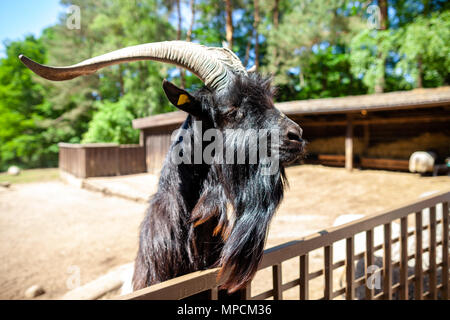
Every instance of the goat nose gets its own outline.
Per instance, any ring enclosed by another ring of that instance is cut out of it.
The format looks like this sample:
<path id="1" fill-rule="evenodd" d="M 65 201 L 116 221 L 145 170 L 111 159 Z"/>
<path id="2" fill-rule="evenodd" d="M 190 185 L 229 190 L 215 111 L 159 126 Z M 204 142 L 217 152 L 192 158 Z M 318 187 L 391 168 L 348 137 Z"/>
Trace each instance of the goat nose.
<path id="1" fill-rule="evenodd" d="M 287 136 L 289 140 L 298 141 L 302 141 L 301 137 L 302 137 L 303 130 L 298 126 L 296 127 L 292 127 L 288 129 Z"/>

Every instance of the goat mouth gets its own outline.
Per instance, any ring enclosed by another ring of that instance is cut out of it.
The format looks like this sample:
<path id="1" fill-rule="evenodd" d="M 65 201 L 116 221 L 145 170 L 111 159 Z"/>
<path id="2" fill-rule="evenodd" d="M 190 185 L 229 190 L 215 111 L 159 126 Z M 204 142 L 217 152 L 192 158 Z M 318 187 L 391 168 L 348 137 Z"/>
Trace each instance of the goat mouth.
<path id="1" fill-rule="evenodd" d="M 300 159 L 304 157 L 305 153 L 305 142 L 303 141 L 290 141 L 290 142 L 280 147 L 280 158 L 281 162 L 285 165 L 287 165 L 291 164 Z"/>
<path id="2" fill-rule="evenodd" d="M 303 153 L 305 145 L 305 142 L 302 140 L 298 141 L 294 140 L 291 140 L 287 142 L 280 146 L 280 150 L 281 152 L 298 153 Z"/>

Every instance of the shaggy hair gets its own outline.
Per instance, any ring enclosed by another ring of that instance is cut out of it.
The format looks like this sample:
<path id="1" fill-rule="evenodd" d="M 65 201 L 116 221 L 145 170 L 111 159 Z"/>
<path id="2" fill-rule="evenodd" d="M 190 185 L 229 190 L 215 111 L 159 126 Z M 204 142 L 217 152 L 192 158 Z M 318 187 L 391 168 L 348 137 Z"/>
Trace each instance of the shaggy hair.
<path id="1" fill-rule="evenodd" d="M 174 164 L 170 157 L 178 145 L 183 150 L 190 150 L 194 140 L 178 138 L 171 146 L 162 168 L 158 190 L 151 200 L 144 219 L 141 225 L 139 247 L 133 279 L 133 285 L 135 290 L 188 273 L 217 266 L 221 268 L 219 275 L 224 278 L 224 288 L 231 292 L 243 287 L 253 278 L 261 259 L 270 221 L 282 199 L 286 180 L 283 166 L 299 158 L 301 150 L 286 147 L 280 142 L 279 169 L 272 175 L 261 174 L 264 167 L 260 156 L 256 164 L 229 164 L 217 162 L 210 164 Z M 228 91 L 219 93 L 203 88 L 193 94 L 203 111 L 194 115 L 189 115 L 181 127 L 194 135 L 197 130 L 193 121 L 202 121 L 201 134 L 210 128 L 220 129 L 224 134 L 224 142 L 225 148 L 235 147 L 234 151 L 247 144 L 248 137 L 236 135 L 225 135 L 225 129 L 249 129 L 276 128 L 281 129 L 294 124 L 273 106 L 274 91 L 269 78 L 263 78 L 256 73 L 243 77 L 238 77 Z M 202 142 L 202 151 L 207 144 Z"/>

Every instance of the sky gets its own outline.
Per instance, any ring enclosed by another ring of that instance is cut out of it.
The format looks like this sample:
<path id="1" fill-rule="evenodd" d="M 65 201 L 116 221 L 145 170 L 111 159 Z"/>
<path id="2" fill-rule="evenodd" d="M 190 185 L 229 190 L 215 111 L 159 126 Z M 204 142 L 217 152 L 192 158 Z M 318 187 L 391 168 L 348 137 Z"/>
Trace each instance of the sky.
<path id="1" fill-rule="evenodd" d="M 44 28 L 54 24 L 58 21 L 58 15 L 66 9 L 59 4 L 59 0 L 0 0 L 0 58 L 5 56 L 4 46 L 3 42 L 6 40 L 16 40 L 21 39 L 28 34 L 39 36 Z"/>
<path id="2" fill-rule="evenodd" d="M 0 0 L 0 58 L 5 56 L 4 40 L 14 40 L 23 39 L 25 35 L 32 34 L 36 36 L 40 35 L 43 29 L 58 22 L 59 13 L 65 12 L 66 8 L 59 4 L 60 0 Z M 191 17 L 191 13 L 186 3 L 182 3 L 182 13 L 184 18 L 182 27 L 187 28 Z M 176 17 L 171 17 L 174 22 Z"/>

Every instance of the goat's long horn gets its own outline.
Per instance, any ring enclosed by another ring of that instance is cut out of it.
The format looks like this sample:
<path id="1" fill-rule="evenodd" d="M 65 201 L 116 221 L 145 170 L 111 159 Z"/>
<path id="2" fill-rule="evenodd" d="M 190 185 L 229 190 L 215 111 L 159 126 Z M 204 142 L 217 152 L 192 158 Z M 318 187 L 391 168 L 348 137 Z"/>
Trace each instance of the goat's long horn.
<path id="1" fill-rule="evenodd" d="M 51 80 L 56 81 L 70 80 L 79 76 L 91 74 L 104 67 L 116 64 L 141 60 L 153 60 L 173 64 L 184 68 L 190 71 L 200 78 L 208 87 L 219 90 L 225 89 L 235 74 L 241 74 L 246 75 L 247 73 L 240 60 L 231 50 L 224 48 L 208 47 L 190 42 L 178 41 L 161 42 L 151 43 L 128 47 L 86 60 L 75 65 L 64 67 L 54 67 L 42 65 L 35 62 L 23 55 L 19 56 L 20 60 L 30 69 L 41 77 Z"/>

